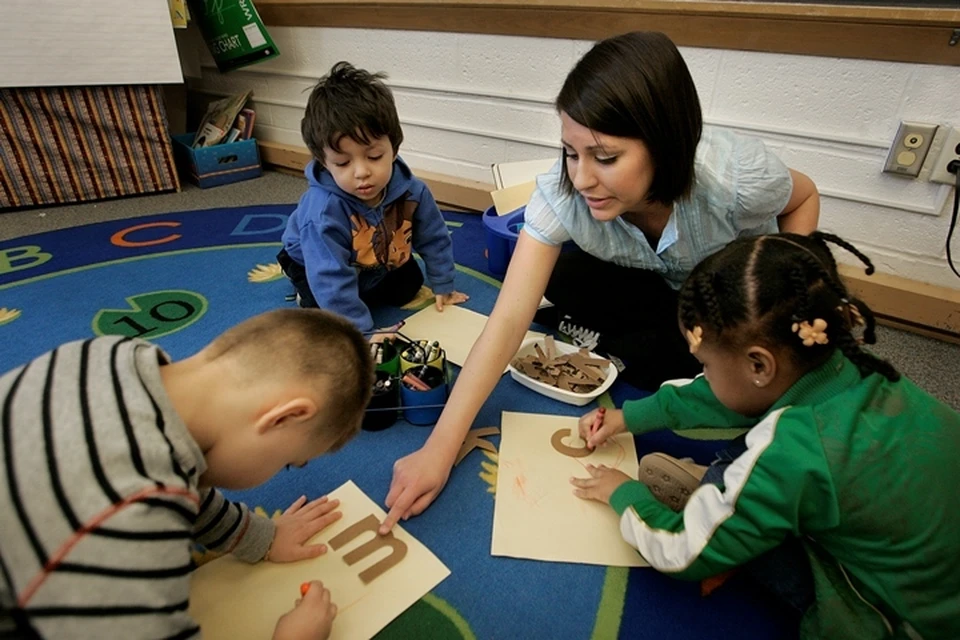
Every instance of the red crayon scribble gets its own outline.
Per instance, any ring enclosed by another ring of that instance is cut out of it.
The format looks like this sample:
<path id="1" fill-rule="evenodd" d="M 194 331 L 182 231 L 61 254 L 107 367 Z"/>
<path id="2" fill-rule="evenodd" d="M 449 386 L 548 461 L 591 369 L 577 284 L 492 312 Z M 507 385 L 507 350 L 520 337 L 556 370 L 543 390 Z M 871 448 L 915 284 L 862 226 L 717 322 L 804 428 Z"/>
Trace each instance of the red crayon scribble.
<path id="1" fill-rule="evenodd" d="M 521 496 L 525 498 L 527 497 L 526 488 L 526 479 L 524 475 L 518 475 L 515 479 L 515 485 Z"/>

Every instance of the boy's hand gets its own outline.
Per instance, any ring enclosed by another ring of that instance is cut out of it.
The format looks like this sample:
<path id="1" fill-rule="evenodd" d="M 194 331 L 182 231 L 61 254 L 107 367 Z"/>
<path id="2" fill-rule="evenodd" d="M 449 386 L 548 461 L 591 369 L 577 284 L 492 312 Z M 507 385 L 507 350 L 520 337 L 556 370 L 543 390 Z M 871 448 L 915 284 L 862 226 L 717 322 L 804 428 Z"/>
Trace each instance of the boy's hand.
<path id="1" fill-rule="evenodd" d="M 578 425 L 581 438 L 586 441 L 589 449 L 594 449 L 603 444 L 609 439 L 627 430 L 622 410 L 606 409 L 600 428 L 591 435 L 591 430 L 599 410 L 599 408 L 581 417 Z"/>
<path id="2" fill-rule="evenodd" d="M 325 544 L 304 544 L 319 532 L 342 517 L 342 513 L 335 510 L 339 505 L 339 500 L 330 500 L 325 496 L 307 503 L 305 496 L 300 496 L 276 521 L 276 530 L 273 542 L 266 559 L 277 563 L 290 562 L 317 557 L 328 551 Z"/>
<path id="3" fill-rule="evenodd" d="M 595 466 L 587 464 L 585 468 L 590 474 L 591 478 L 571 478 L 570 482 L 576 487 L 574 494 L 581 498 L 594 500 L 608 504 L 612 493 L 623 484 L 631 480 L 629 476 L 619 470 L 610 468 L 604 465 Z"/>
<path id="4" fill-rule="evenodd" d="M 460 292 L 454 291 L 448 294 L 435 296 L 436 304 L 437 309 L 442 312 L 445 305 L 453 305 L 462 303 L 469 300 L 469 296 Z"/>
<path id="5" fill-rule="evenodd" d="M 337 610 L 336 605 L 332 603 L 330 593 L 320 581 L 311 581 L 309 589 L 301 599 L 296 600 L 294 609 L 281 617 L 276 625 L 273 640 L 325 640 L 329 637 Z"/>

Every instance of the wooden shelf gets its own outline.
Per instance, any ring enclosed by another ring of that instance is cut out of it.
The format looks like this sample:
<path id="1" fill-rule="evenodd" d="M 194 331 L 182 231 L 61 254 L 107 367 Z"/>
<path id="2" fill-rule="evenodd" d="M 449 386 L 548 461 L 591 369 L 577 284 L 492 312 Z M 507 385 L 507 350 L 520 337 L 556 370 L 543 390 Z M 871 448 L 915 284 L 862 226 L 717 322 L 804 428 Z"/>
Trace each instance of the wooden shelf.
<path id="1" fill-rule="evenodd" d="M 258 0 L 257 7 L 267 25 L 397 29 L 597 40 L 631 30 L 658 30 L 667 33 L 678 45 L 730 49 L 960 66 L 960 43 L 949 45 L 960 25 L 960 9 L 952 9 L 760 2 L 676 0 L 478 0 L 463 2 L 452 0 L 279 0 Z"/>

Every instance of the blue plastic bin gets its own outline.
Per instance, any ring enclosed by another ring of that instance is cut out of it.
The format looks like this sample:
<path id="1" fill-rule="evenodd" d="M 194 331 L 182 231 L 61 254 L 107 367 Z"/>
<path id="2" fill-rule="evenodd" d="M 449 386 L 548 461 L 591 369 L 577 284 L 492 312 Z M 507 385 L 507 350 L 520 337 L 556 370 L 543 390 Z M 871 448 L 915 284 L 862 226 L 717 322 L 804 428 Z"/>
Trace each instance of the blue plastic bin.
<path id="1" fill-rule="evenodd" d="M 192 182 L 202 188 L 212 187 L 258 177 L 263 173 L 256 140 L 251 139 L 196 149 L 191 148 L 195 133 L 173 136 L 175 159 L 183 174 Z"/>
<path id="2" fill-rule="evenodd" d="M 489 270 L 494 274 L 502 277 L 505 273 L 518 239 L 519 233 L 522 227 L 525 208 L 521 208 L 515 211 L 502 216 L 498 216 L 494 207 L 490 207 L 484 213 L 482 217 L 486 243 Z"/>
<path id="3" fill-rule="evenodd" d="M 403 409 L 403 417 L 410 424 L 422 426 L 434 425 L 440 416 L 448 396 L 448 378 L 445 369 L 427 365 L 423 367 L 417 367 L 413 369 L 425 369 L 428 376 L 420 376 L 426 383 L 435 385 L 428 391 L 421 391 L 410 389 L 404 384 L 400 384 L 401 402 Z"/>

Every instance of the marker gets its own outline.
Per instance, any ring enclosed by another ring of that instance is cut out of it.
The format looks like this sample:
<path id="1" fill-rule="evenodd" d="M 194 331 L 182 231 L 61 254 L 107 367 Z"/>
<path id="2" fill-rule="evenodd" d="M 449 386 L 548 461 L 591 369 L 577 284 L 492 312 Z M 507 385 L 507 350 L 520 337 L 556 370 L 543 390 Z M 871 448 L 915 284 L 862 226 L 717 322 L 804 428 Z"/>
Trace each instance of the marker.
<path id="1" fill-rule="evenodd" d="M 438 341 L 434 341 L 430 347 L 425 363 L 433 362 L 438 356 L 440 348 Z"/>
<path id="2" fill-rule="evenodd" d="M 309 582 L 305 582 L 300 585 L 300 589 L 301 597 L 304 597 L 308 591 L 310 587 L 311 586 Z"/>
<path id="3" fill-rule="evenodd" d="M 605 412 L 605 407 L 600 407 L 590 430 L 590 436 L 593 436 L 601 427 L 604 420 Z"/>
<path id="4" fill-rule="evenodd" d="M 362 333 L 367 337 L 376 335 L 381 334 L 391 334 L 398 333 L 400 328 L 401 328 L 405 325 L 405 321 L 401 321 L 396 324 L 392 326 L 374 330 Z"/>

